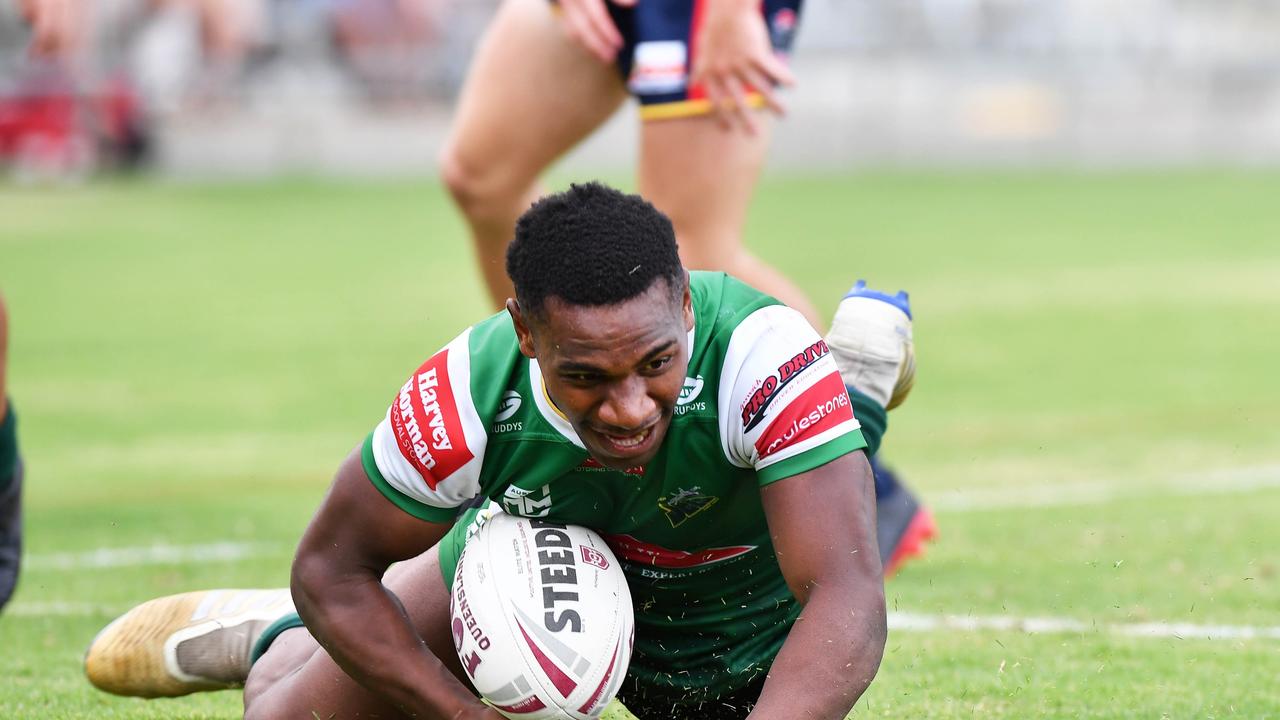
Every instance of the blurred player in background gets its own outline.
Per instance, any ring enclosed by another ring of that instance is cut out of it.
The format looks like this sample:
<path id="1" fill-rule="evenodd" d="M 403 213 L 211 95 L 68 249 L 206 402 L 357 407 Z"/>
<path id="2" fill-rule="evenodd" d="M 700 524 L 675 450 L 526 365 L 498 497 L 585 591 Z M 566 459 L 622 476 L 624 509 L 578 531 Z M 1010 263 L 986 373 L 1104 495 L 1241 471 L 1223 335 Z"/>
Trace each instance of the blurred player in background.
<path id="1" fill-rule="evenodd" d="M 16 587 L 20 565 L 22 542 L 22 516 L 21 507 L 23 468 L 18 452 L 16 428 L 17 418 L 7 394 L 6 380 L 8 339 L 8 318 L 4 298 L 0 295 L 0 609 L 8 602 Z"/>
<path id="2" fill-rule="evenodd" d="M 99 168 L 131 169 L 144 165 L 151 155 L 153 134 L 147 104 L 133 65 L 138 41 L 153 21 L 166 12 L 184 13 L 192 20 L 202 61 L 201 82 L 214 84 L 231 79 L 244 61 L 263 23 L 263 0 L 18 0 L 18 9 L 31 30 L 26 56 L 14 68 L 15 81 L 7 97 L 0 97 L 0 160 L 8 160 L 22 176 L 58 178 L 79 176 Z"/>
<path id="3" fill-rule="evenodd" d="M 722 269 L 799 310 L 818 328 L 818 313 L 798 286 L 745 250 L 741 239 L 747 208 L 768 148 L 771 122 L 757 108 L 784 111 L 774 87 L 793 82 L 782 56 L 790 49 L 800 0 L 709 0 L 703 4 L 682 0 L 621 0 L 611 5 L 602 0 L 504 0 L 481 42 L 459 100 L 452 133 L 442 154 L 442 174 L 471 229 L 483 274 L 496 307 L 513 293 L 501 264 L 515 219 L 539 196 L 538 178 L 549 165 L 603 124 L 632 93 L 640 100 L 642 119 L 638 191 L 673 219 L 685 264 L 692 269 Z"/>
<path id="4" fill-rule="evenodd" d="M 815 328 L 823 326 L 811 301 L 790 279 L 746 250 L 742 239 L 747 210 L 770 143 L 771 113 L 781 115 L 785 108 L 775 89 L 794 82 L 785 60 L 795 35 L 801 0 L 611 0 L 503 0 L 474 58 L 441 161 L 443 178 L 468 223 L 493 304 L 500 307 L 513 292 L 502 263 L 515 219 L 541 194 L 538 178 L 552 163 L 602 125 L 631 94 L 640 102 L 641 126 L 638 191 L 673 220 L 686 267 L 722 270 L 798 309 Z M 891 472 L 874 461 L 880 517 L 880 546 L 889 575 L 937 533 L 932 516 Z"/>

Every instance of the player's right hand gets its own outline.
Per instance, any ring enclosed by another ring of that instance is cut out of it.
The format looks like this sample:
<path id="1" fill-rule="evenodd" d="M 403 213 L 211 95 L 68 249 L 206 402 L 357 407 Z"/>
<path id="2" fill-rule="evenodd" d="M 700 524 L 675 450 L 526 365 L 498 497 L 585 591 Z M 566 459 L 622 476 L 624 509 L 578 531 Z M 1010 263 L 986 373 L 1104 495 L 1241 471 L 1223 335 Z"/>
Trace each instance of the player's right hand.
<path id="1" fill-rule="evenodd" d="M 608 12 L 605 4 L 606 0 L 558 0 L 561 19 L 570 37 L 588 51 L 593 56 L 606 63 L 613 62 L 623 45 L 623 38 Z M 634 6 L 638 0 L 608 0 L 620 6 L 629 7 Z"/>
<path id="2" fill-rule="evenodd" d="M 747 94 L 753 92 L 759 95 L 768 109 L 779 115 L 785 114 L 785 108 L 773 89 L 778 85 L 787 86 L 794 84 L 794 77 L 784 61 L 776 55 L 771 44 L 766 23 L 757 0 L 705 0 L 704 18 L 695 41 L 698 52 L 694 58 L 690 83 L 702 87 L 712 104 L 712 111 L 720 125 L 726 129 L 740 128 L 751 135 L 757 132 L 757 122 L 752 116 Z"/>

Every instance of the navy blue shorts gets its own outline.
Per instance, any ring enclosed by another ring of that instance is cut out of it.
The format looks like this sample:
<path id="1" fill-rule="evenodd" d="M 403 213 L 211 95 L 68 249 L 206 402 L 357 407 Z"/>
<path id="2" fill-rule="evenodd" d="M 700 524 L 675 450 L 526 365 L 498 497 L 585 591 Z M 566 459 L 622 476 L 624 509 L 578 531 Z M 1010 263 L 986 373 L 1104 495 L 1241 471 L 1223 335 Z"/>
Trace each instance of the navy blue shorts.
<path id="1" fill-rule="evenodd" d="M 707 113 L 712 109 L 702 86 L 690 86 L 688 80 L 697 51 L 696 38 L 706 0 L 639 0 L 634 7 L 621 7 L 612 3 L 607 3 L 612 18 L 625 40 L 617 60 L 618 68 L 630 91 L 641 102 L 641 117 L 647 119 L 678 117 Z M 802 0 L 764 0 L 761 6 L 775 52 L 784 56 L 790 51 L 796 31 Z M 748 101 L 759 107 L 763 102 L 758 94 L 751 93 Z"/>

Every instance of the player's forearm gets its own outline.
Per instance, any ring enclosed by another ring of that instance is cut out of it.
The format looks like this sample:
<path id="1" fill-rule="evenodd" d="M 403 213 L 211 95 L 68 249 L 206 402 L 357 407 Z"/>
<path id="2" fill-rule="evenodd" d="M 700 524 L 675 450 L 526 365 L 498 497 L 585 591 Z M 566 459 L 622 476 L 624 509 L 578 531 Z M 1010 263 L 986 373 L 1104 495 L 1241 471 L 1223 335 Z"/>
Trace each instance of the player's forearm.
<path id="1" fill-rule="evenodd" d="M 886 613 L 882 584 L 876 582 L 853 590 L 815 587 L 800 617 L 794 625 L 772 667 L 758 703 L 748 720 L 785 719 L 842 720 L 870 684 L 879 667 L 886 639 Z"/>
<path id="2" fill-rule="evenodd" d="M 469 712 L 481 713 L 486 708 L 448 670 L 429 650 L 413 628 L 400 603 L 373 574 L 340 577 L 323 568 L 308 569 L 305 563 L 295 563 L 292 587 L 296 606 L 312 634 L 346 673 L 371 691 L 416 717 L 450 719 L 468 716 Z"/>

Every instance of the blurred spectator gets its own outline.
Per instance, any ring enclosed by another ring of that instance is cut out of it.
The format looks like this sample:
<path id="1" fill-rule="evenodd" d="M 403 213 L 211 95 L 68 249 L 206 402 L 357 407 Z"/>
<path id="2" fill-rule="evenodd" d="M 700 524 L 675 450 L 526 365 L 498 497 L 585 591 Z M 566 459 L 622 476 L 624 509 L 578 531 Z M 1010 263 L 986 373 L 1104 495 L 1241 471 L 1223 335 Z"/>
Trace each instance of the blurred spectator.
<path id="1" fill-rule="evenodd" d="M 206 77 L 231 82 L 260 35 L 264 14 L 261 0 L 19 0 L 18 11 L 28 30 L 20 56 L 8 59 L 13 80 L 0 87 L 0 161 L 12 165 L 18 178 L 75 178 L 97 168 L 136 168 L 147 160 L 152 143 L 149 117 L 133 59 L 141 38 L 159 17 L 180 16 L 187 18 L 194 29 Z"/>

